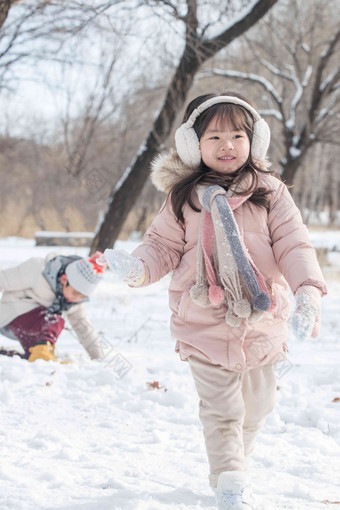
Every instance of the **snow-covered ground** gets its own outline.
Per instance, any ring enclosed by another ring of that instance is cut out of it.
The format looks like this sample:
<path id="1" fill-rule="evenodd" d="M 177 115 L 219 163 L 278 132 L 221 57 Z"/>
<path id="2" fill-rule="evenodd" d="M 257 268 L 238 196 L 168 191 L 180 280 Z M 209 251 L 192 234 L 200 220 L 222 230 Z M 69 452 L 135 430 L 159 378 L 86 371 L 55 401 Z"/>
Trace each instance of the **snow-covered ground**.
<path id="1" fill-rule="evenodd" d="M 180 361 L 174 351 L 174 340 L 170 338 L 167 299 L 168 277 L 146 289 L 130 289 L 114 280 L 113 276 L 108 273 L 87 307 L 91 320 L 105 338 L 107 355 L 104 362 L 91 361 L 69 330 L 63 332 L 57 344 L 59 357 L 73 360 L 67 365 L 41 361 L 30 363 L 19 358 L 0 357 L 0 510 L 190 510 L 215 510 L 214 499 L 207 482 L 208 468 L 198 413 L 198 400 L 187 364 Z M 249 467 L 254 488 L 264 510 L 281 509 L 314 510 L 340 507 L 340 421 L 339 417 L 340 401 L 339 345 L 340 341 L 340 253 L 334 252 L 329 255 L 333 265 L 324 269 L 329 286 L 329 295 L 323 300 L 323 328 L 320 340 L 302 343 L 289 338 L 289 361 L 278 372 L 278 404 L 261 433 Z M 32 256 L 43 256 L 52 249 L 34 246 L 34 241 L 10 238 L 0 240 L 0 268 L 10 267 Z M 340 243 L 340 232 L 312 232 L 312 238 L 316 245 Z M 17 343 L 0 336 L 0 346 L 18 347 Z M 64 248 L 64 252 L 86 255 L 86 249 Z M 136 243 L 122 241 L 119 246 L 130 251 Z"/>

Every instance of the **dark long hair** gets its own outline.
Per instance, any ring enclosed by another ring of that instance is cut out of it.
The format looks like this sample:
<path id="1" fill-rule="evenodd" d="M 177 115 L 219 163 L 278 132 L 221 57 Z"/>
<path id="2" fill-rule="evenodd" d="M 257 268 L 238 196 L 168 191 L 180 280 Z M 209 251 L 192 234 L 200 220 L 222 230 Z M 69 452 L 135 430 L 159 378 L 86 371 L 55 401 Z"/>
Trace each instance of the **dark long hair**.
<path id="1" fill-rule="evenodd" d="M 258 173 L 268 173 L 268 169 L 261 169 L 253 160 L 251 154 L 244 165 L 231 175 L 225 175 L 209 169 L 202 160 L 200 165 L 190 176 L 183 179 L 174 186 L 171 192 L 171 199 L 172 207 L 177 218 L 180 222 L 184 223 L 183 211 L 183 207 L 186 201 L 195 212 L 201 212 L 193 203 L 193 189 L 198 184 L 214 184 L 219 185 L 227 190 L 232 186 L 234 187 L 247 173 L 251 177 L 249 187 L 241 191 L 235 192 L 239 195 L 247 195 L 251 193 L 249 201 L 259 207 L 264 207 L 269 210 L 269 196 L 272 192 L 271 190 L 258 186 L 259 177 Z M 236 131 L 245 130 L 251 145 L 254 120 L 250 112 L 242 106 L 231 103 L 218 103 L 203 111 L 196 120 L 193 126 L 199 140 L 200 140 L 212 119 L 216 118 L 218 122 L 222 125 L 227 121 L 231 124 Z M 240 94 L 233 92 L 227 92 L 222 94 L 208 94 L 200 96 L 193 100 L 188 106 L 184 115 L 183 123 L 187 121 L 194 110 L 201 104 L 209 99 L 223 95 L 236 97 L 246 102 L 252 106 L 251 102 L 246 98 Z"/>

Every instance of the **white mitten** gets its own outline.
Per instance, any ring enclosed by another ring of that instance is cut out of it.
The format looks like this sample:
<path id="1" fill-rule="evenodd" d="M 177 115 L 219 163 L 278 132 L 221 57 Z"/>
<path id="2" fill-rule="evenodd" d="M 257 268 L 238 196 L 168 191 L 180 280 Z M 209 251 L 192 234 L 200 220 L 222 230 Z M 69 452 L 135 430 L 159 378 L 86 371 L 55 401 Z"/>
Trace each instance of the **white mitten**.
<path id="1" fill-rule="evenodd" d="M 130 285 L 135 286 L 141 285 L 145 279 L 145 270 L 143 262 L 139 259 L 122 250 L 109 249 L 105 249 L 103 255 L 97 259 L 97 264 L 103 264 L 107 263 L 110 269 L 115 272 L 116 275 Z"/>
<path id="2" fill-rule="evenodd" d="M 320 330 L 320 316 L 321 296 L 321 292 L 318 288 L 311 285 L 301 285 L 295 293 L 296 305 L 292 320 L 294 333 L 300 340 L 305 340 L 311 337 L 316 338 L 319 336 Z"/>

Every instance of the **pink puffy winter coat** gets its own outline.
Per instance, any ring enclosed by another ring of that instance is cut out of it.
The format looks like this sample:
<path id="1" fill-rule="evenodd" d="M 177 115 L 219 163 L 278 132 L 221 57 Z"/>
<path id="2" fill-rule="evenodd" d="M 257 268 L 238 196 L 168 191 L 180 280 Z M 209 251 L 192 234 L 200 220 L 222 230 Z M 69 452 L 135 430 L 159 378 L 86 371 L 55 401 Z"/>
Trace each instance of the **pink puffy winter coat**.
<path id="1" fill-rule="evenodd" d="M 196 250 L 201 216 L 186 204 L 183 210 L 185 222 L 184 226 L 179 223 L 174 215 L 169 197 L 146 233 L 143 242 L 133 253 L 144 262 L 146 269 L 145 286 L 157 281 L 169 272 L 173 271 L 169 291 L 169 300 L 172 313 L 171 322 L 171 334 L 177 340 L 176 349 L 183 360 L 187 360 L 189 355 L 199 352 L 204 355 L 212 362 L 223 366 L 230 370 L 238 372 L 284 359 L 288 332 L 287 322 L 290 312 L 288 288 L 295 292 L 301 284 L 315 285 L 325 295 L 326 286 L 313 248 L 308 238 L 307 228 L 302 222 L 301 215 L 284 183 L 270 175 L 260 175 L 260 184 L 274 191 L 270 198 L 270 211 L 246 201 L 233 212 L 241 234 L 253 260 L 265 279 L 269 290 L 275 295 L 277 306 L 273 313 L 265 312 L 263 317 L 258 323 L 249 323 L 245 318 L 240 327 L 231 327 L 225 323 L 226 305 L 203 308 L 192 301 L 189 292 L 196 279 Z M 153 181 L 158 188 L 168 192 L 176 182 L 190 171 L 181 161 L 174 151 L 158 158 L 154 166 Z"/>

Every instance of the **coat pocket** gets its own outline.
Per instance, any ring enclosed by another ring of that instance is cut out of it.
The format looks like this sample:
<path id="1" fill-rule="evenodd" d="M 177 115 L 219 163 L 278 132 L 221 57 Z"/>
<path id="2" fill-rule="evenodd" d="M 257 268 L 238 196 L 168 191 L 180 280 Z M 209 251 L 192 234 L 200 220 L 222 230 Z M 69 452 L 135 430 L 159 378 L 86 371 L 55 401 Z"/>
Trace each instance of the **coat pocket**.
<path id="1" fill-rule="evenodd" d="M 190 291 L 192 284 L 188 285 L 182 294 L 178 303 L 177 310 L 177 314 L 180 319 L 185 320 L 187 317 L 187 312 L 191 302 Z"/>
<path id="2" fill-rule="evenodd" d="M 272 278 L 268 280 L 267 279 L 266 284 L 271 295 L 275 303 L 275 307 L 270 312 L 274 319 L 280 319 L 286 320 L 289 318 L 290 310 L 289 300 L 288 298 L 287 291 L 278 284 L 274 282 Z"/>

